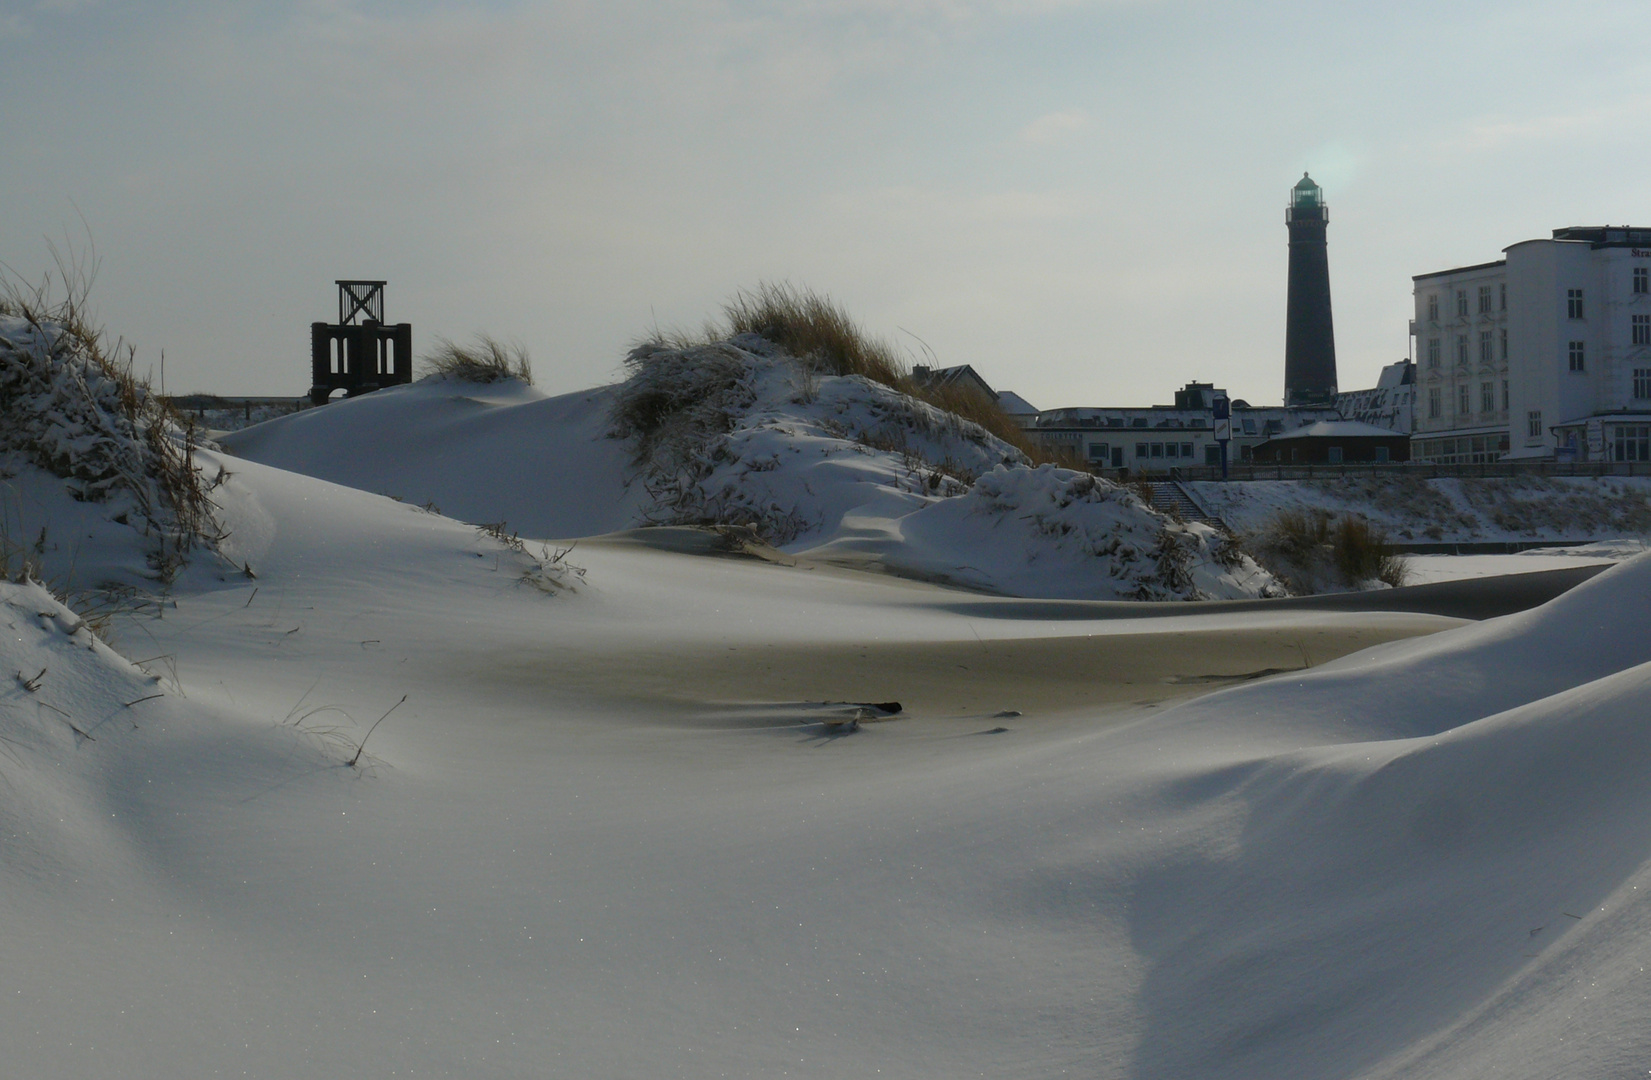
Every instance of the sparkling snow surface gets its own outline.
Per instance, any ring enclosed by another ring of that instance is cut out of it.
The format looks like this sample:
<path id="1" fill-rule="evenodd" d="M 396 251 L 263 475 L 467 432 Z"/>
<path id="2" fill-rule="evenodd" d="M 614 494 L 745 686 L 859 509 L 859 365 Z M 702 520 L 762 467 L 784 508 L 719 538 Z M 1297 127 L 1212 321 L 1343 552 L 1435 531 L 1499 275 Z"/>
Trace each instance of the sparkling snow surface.
<path id="1" fill-rule="evenodd" d="M 404 503 L 210 452 L 231 474 L 219 488 L 228 559 L 196 559 L 168 603 L 116 621 L 116 656 L 37 586 L 0 585 L 0 1002 L 0 1046 L 7 1075 L 96 1077 L 261 1076 L 1529 1077 L 1638 1075 L 1651 1066 L 1651 904 L 1650 555 L 1630 560 L 1537 610 L 1475 625 L 1422 616 L 1270 612 L 1129 619 L 1032 619 L 1036 606 L 835 568 L 671 552 L 668 535 L 582 541 L 549 578 L 537 544 L 518 551 L 412 502 L 468 494 L 406 485 Z M 501 436 L 497 484 L 541 484 L 596 530 L 606 522 L 551 459 L 523 460 Z M 905 711 L 847 734 L 854 703 L 892 701 Z M 344 766 L 370 724 L 404 699 L 373 732 L 359 768 Z"/>

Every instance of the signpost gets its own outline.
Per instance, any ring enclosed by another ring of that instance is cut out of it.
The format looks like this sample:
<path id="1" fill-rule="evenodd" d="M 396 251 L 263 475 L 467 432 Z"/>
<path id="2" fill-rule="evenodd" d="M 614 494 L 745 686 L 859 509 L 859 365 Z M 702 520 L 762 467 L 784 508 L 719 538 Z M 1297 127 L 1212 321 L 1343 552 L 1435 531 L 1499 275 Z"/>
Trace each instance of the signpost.
<path id="1" fill-rule="evenodd" d="M 1230 399 L 1223 395 L 1214 397 L 1212 402 L 1214 426 L 1214 438 L 1220 448 L 1221 474 L 1223 481 L 1228 480 L 1228 450 L 1231 434 Z"/>

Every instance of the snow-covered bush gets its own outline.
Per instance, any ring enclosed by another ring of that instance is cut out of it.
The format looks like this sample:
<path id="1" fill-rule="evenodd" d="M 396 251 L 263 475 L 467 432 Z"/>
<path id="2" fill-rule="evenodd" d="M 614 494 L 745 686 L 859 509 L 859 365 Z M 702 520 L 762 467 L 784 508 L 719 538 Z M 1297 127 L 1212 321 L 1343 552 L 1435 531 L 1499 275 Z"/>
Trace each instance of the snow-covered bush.
<path id="1" fill-rule="evenodd" d="M 216 538 L 211 505 L 193 463 L 194 435 L 129 367 L 113 360 L 99 335 L 88 329 L 72 303 L 48 309 L 15 295 L 0 303 L 0 473 L 33 466 L 59 479 L 70 498 L 78 502 L 106 503 L 114 507 L 113 520 L 141 533 L 150 570 L 164 582 L 176 573 L 191 549 Z"/>

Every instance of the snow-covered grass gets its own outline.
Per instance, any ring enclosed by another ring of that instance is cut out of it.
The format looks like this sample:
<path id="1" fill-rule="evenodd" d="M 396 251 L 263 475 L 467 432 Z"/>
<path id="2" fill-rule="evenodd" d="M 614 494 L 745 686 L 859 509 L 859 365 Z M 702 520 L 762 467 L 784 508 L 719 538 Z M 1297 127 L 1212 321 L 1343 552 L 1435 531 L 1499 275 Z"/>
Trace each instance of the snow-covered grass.
<path id="1" fill-rule="evenodd" d="M 857 377 L 922 401 L 947 415 L 957 417 L 1015 448 L 1032 464 L 1052 463 L 1075 468 L 1082 464 L 1068 452 L 1030 439 L 993 398 L 970 386 L 914 379 L 900 351 L 886 341 L 866 333 L 841 306 L 822 294 L 787 284 L 767 283 L 737 294 L 725 305 L 722 321 L 709 320 L 700 337 L 679 333 L 656 333 L 639 344 L 638 352 L 711 346 L 733 339 L 759 339 L 791 357 L 798 367 L 805 397 L 817 374 Z"/>
<path id="2" fill-rule="evenodd" d="M 13 287 L 0 301 L 0 546 L 11 563 L 21 557 L 37 565 L 68 542 L 67 561 L 74 562 L 84 541 L 96 544 L 104 523 L 141 533 L 145 579 L 165 584 L 177 573 L 192 550 L 211 546 L 217 536 L 208 489 L 211 483 L 195 466 L 195 433 L 133 371 L 130 349 L 125 356 L 86 321 L 82 298 L 71 289 L 67 298 L 52 302 L 44 285 L 32 292 Z M 93 588 L 132 586 L 131 578 L 119 574 L 85 582 Z M 87 512 L 65 511 L 56 505 L 68 501 L 88 505 Z M 130 547 L 117 539 L 114 549 Z"/>

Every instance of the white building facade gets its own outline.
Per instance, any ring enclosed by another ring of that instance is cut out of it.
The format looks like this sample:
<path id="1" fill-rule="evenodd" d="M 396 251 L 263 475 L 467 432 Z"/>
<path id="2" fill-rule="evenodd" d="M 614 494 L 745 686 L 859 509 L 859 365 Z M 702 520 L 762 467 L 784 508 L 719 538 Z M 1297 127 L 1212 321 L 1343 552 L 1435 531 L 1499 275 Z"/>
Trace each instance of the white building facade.
<path id="1" fill-rule="evenodd" d="M 1504 458 L 1553 458 L 1578 461 L 1642 461 L 1651 459 L 1651 229 L 1620 227 L 1574 227 L 1554 231 L 1552 238 L 1521 242 L 1506 248 L 1501 261 L 1417 276 L 1414 280 L 1417 392 L 1412 457 L 1444 462 L 1492 461 Z"/>
<path id="2" fill-rule="evenodd" d="M 1416 360 L 1412 458 L 1447 463 L 1496 461 L 1509 452 L 1509 420 L 1511 401 L 1509 312 L 1511 302 L 1506 260 L 1416 276 L 1414 280 Z"/>

